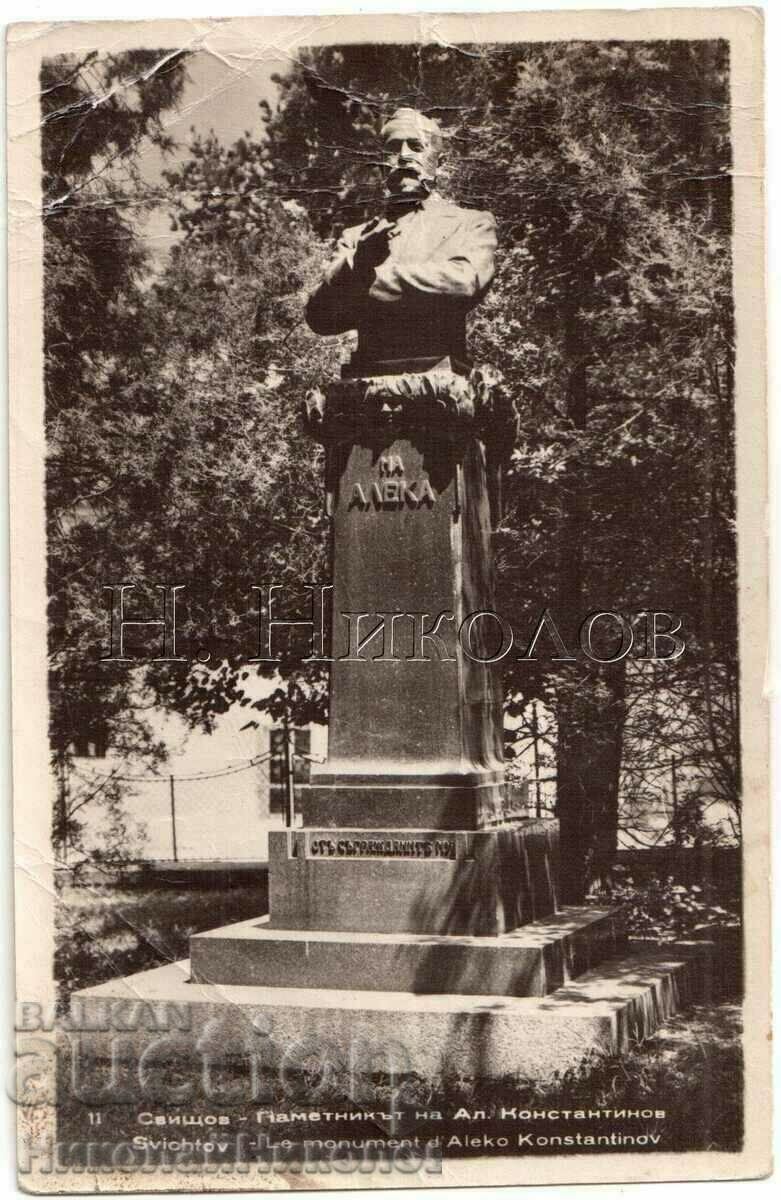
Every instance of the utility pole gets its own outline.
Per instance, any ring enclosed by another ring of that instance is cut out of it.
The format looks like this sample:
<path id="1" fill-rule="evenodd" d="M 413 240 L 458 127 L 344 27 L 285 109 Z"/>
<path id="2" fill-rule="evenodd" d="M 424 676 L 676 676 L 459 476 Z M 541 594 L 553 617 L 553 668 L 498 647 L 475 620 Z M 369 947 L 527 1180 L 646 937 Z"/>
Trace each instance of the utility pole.
<path id="1" fill-rule="evenodd" d="M 178 862 L 177 838 L 176 833 L 175 787 L 173 774 L 169 775 L 170 795 L 171 819 L 172 834 L 173 854 L 173 858 L 174 862 Z"/>
<path id="2" fill-rule="evenodd" d="M 288 828 L 292 828 L 294 821 L 294 785 L 293 758 L 291 740 L 293 733 L 290 728 L 286 711 L 283 717 L 284 744 L 283 749 L 284 754 L 283 761 L 283 777 L 285 812 L 285 823 Z"/>

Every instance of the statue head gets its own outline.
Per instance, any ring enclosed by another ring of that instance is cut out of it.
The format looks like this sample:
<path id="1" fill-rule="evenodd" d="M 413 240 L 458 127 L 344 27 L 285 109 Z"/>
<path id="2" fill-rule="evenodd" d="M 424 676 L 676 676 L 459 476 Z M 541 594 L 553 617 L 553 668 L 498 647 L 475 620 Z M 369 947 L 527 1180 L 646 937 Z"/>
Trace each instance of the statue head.
<path id="1" fill-rule="evenodd" d="M 415 199 L 429 194 L 433 189 L 437 172 L 441 142 L 441 131 L 436 121 L 409 107 L 401 107 L 395 111 L 381 129 L 383 148 L 385 183 L 388 194 L 396 200 Z"/>

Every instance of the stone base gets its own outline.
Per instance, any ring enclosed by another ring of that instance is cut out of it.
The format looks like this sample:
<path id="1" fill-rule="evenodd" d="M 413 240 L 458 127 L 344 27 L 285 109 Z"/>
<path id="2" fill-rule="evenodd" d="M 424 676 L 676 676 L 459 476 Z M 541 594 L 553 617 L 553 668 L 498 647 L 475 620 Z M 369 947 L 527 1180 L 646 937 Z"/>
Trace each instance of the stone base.
<path id="1" fill-rule="evenodd" d="M 208 1050 L 212 1061 L 254 1062 L 260 1069 L 292 1069 L 311 1058 L 353 1071 L 363 1062 L 367 1070 L 416 1075 L 435 1083 L 454 1074 L 485 1079 L 518 1076 L 539 1081 L 579 1065 L 590 1051 L 621 1052 L 634 1040 L 650 1036 L 675 1013 L 688 996 L 698 960 L 658 950 L 614 960 L 588 972 L 544 997 L 469 996 L 457 994 L 400 997 L 398 992 L 297 989 L 191 983 L 188 960 L 118 979 L 73 994 L 73 1023 L 96 1031 L 70 1032 L 71 1052 L 82 1057 L 134 1061 L 146 1050 L 147 1071 L 168 1060 L 188 1067 Z"/>
<path id="2" fill-rule="evenodd" d="M 325 828 L 270 832 L 269 838 L 270 924 L 273 929 L 392 933 L 419 933 L 490 936 L 507 932 L 556 912 L 558 867 L 558 822 L 550 820 L 528 820 L 485 831 L 449 831 L 395 828 L 380 830 Z"/>
<path id="3" fill-rule="evenodd" d="M 626 946 L 620 916 L 616 911 L 574 907 L 496 937 L 441 936 L 414 934 L 345 933 L 277 930 L 269 927 L 267 918 L 246 921 L 193 936 L 190 941 L 190 957 L 193 980 L 200 983 L 400 992 L 415 995 L 453 993 L 467 995 L 544 996 L 604 960 L 615 956 Z"/>

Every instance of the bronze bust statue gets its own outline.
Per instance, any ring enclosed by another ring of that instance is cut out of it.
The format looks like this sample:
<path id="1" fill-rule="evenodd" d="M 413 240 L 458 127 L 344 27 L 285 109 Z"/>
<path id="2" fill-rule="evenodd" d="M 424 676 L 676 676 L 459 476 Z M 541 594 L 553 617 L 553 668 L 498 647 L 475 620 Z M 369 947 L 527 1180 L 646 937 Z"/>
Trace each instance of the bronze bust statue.
<path id="1" fill-rule="evenodd" d="M 494 216 L 486 212 L 466 210 L 441 198 L 435 191 L 441 136 L 437 122 L 410 108 L 399 108 L 381 129 L 386 200 L 385 213 L 343 232 L 321 284 L 308 301 L 305 316 L 314 333 L 333 335 L 355 329 L 358 333 L 358 349 L 344 375 L 365 376 L 427 371 L 443 365 L 463 375 L 468 371 L 465 337 L 465 314 L 482 299 L 493 278 L 496 235 Z"/>

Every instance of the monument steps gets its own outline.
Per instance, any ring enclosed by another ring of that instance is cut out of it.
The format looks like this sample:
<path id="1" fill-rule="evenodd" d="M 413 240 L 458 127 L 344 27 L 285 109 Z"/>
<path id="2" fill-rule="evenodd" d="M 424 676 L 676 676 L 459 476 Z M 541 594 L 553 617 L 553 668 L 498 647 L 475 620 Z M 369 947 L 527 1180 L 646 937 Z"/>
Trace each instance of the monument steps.
<path id="1" fill-rule="evenodd" d="M 574 906 L 496 936 L 440 935 L 425 933 L 348 933 L 335 931 L 285 930 L 270 927 L 267 916 L 195 935 L 189 944 L 193 980 L 206 983 L 302 988 L 326 988 L 434 994 L 542 996 L 553 991 L 623 949 L 626 941 L 618 911 Z"/>
<path id="2" fill-rule="evenodd" d="M 199 983 L 192 981 L 189 959 L 75 992 L 72 1003 L 84 1031 L 68 1033 L 72 1050 L 96 1058 L 133 1061 L 157 1038 L 154 1062 L 180 1061 L 185 1045 L 211 1050 L 212 1061 L 255 1061 L 262 1069 L 293 1068 L 298 1055 L 326 1056 L 333 1067 L 357 1070 L 362 1060 L 373 1069 L 417 1074 L 432 1081 L 455 1073 L 478 1078 L 522 1077 L 540 1080 L 579 1065 L 591 1052 L 614 1053 L 626 1050 L 632 1042 L 651 1036 L 691 998 L 701 968 L 700 957 L 689 948 L 681 954 L 675 948 L 633 951 L 604 962 L 544 996 L 467 995 L 452 993 L 407 996 L 402 1003 L 398 991 L 321 989 Z M 117 1004 L 126 1028 L 129 1002 L 158 1012 L 162 1029 L 171 1006 L 188 1017 L 186 1031 L 152 1035 L 148 1026 L 112 1033 L 111 1007 Z"/>

